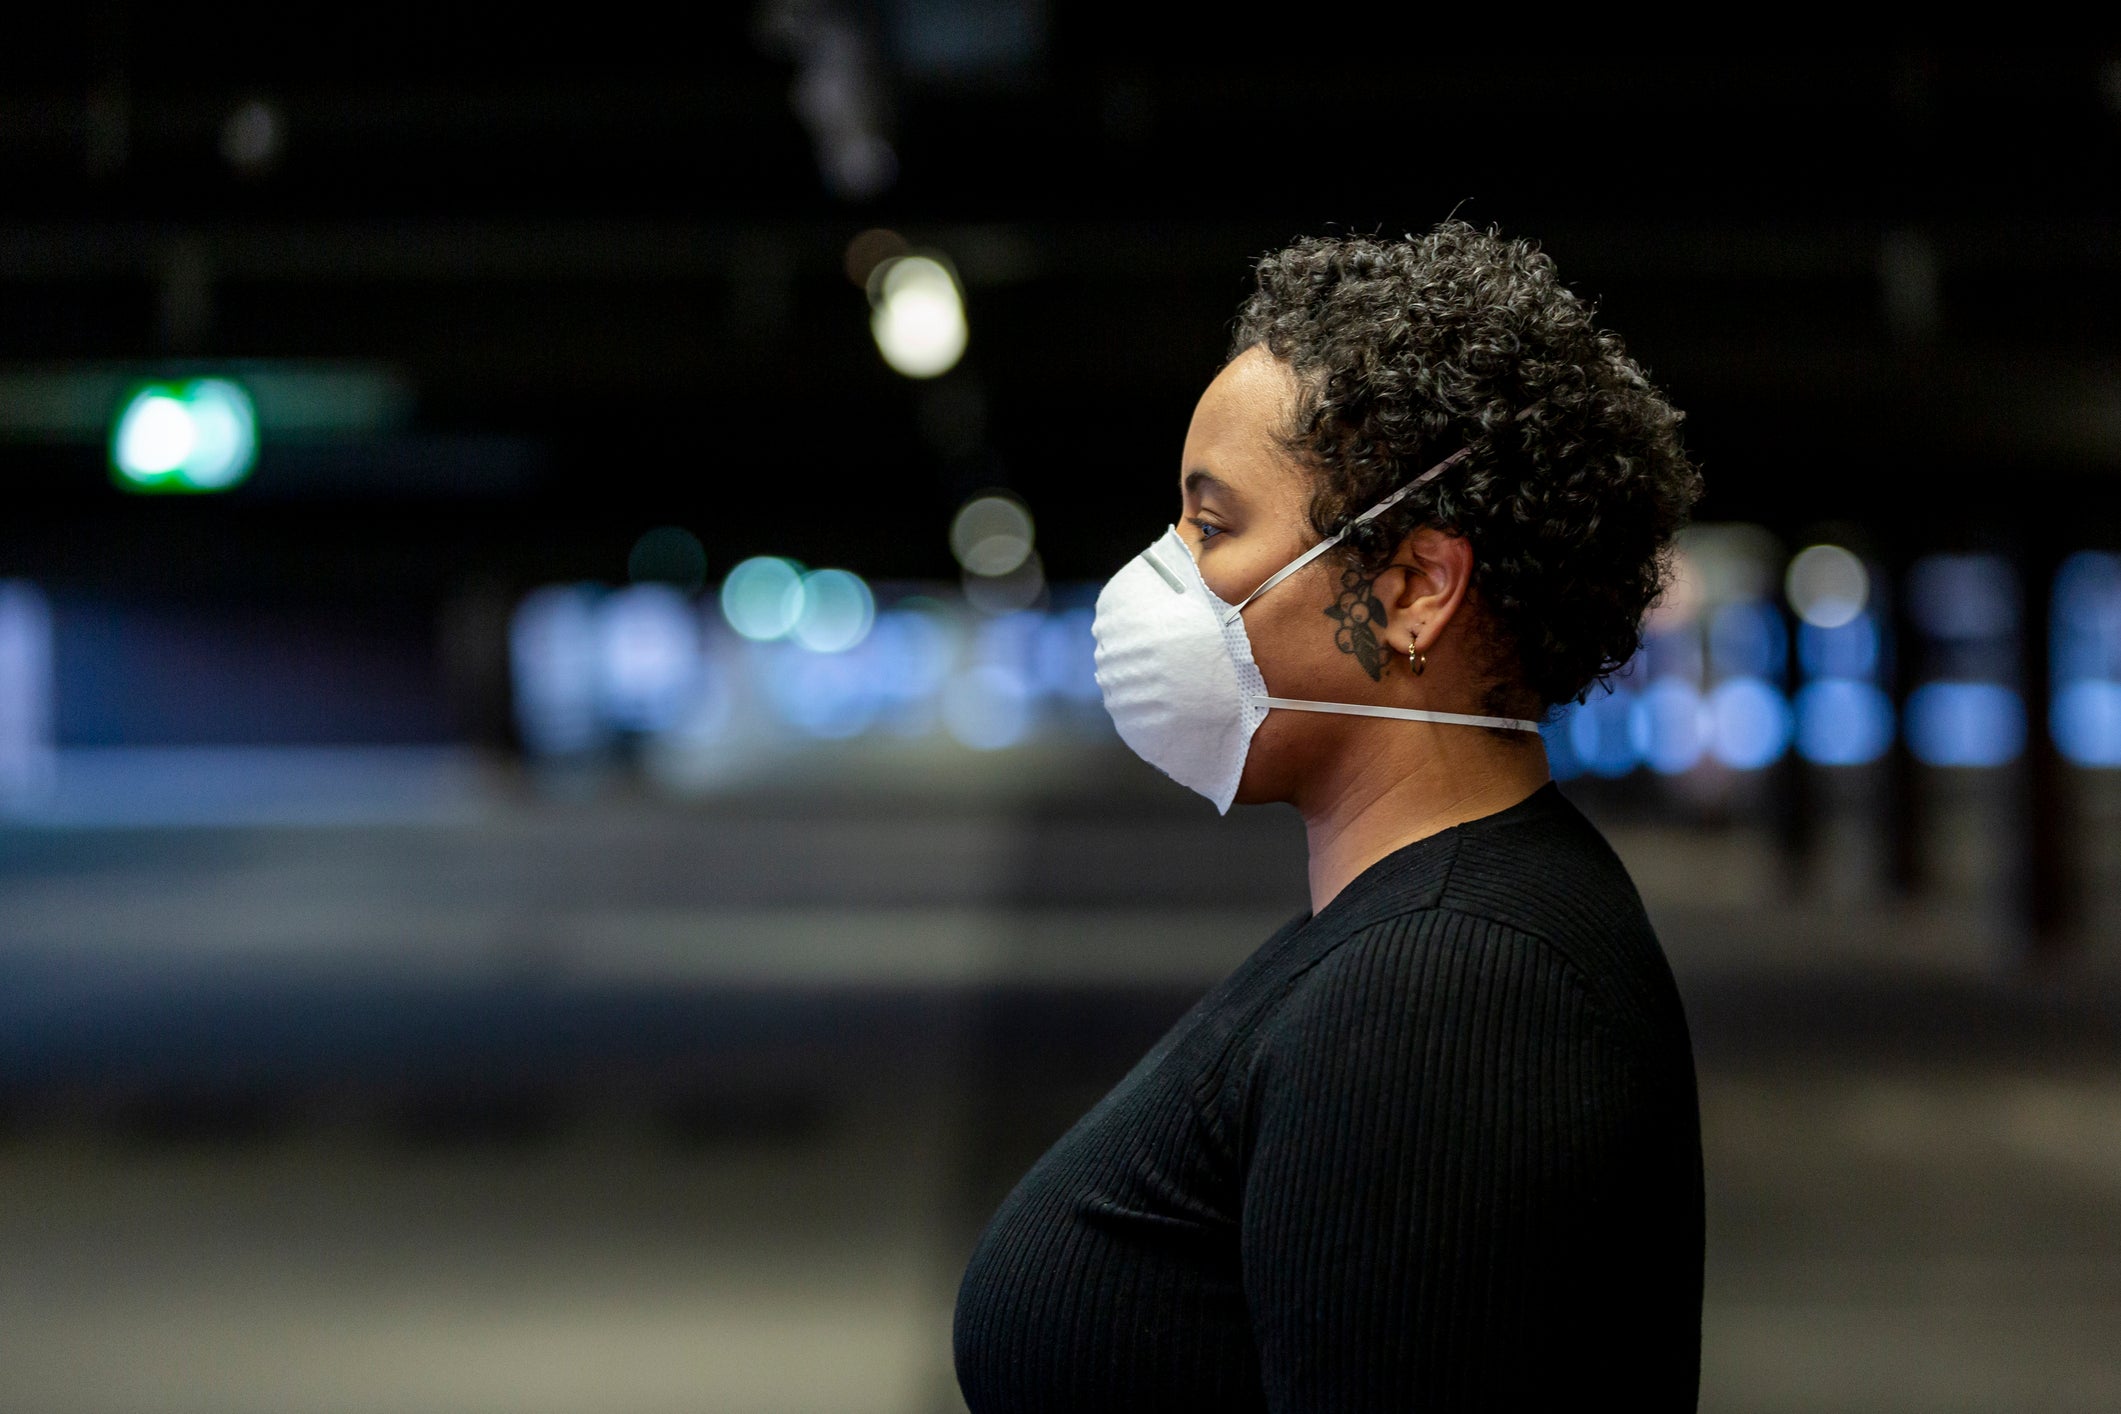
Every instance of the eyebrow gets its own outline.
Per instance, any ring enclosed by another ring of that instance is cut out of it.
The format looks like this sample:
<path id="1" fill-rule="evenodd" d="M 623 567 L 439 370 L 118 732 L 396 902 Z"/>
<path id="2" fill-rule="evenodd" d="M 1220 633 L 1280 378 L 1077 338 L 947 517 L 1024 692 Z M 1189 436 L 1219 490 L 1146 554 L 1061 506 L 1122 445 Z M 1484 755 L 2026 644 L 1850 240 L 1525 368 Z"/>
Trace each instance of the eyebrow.
<path id="1" fill-rule="evenodd" d="M 1190 494 L 1203 490 L 1216 492 L 1233 501 L 1241 501 L 1242 497 L 1230 484 L 1205 469 L 1196 468 L 1185 473 L 1181 487 L 1185 493 Z"/>

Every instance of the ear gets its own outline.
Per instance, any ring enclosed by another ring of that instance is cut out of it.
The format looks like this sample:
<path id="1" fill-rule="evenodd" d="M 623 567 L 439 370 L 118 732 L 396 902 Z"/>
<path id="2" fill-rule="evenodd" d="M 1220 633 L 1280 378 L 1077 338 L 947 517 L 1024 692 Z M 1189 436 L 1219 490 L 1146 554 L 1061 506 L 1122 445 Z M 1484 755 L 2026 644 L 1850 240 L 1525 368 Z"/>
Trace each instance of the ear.
<path id="1" fill-rule="evenodd" d="M 1425 526 L 1406 536 L 1390 564 L 1379 576 L 1374 589 L 1386 612 L 1385 633 L 1390 650 L 1404 655 L 1408 646 L 1425 653 L 1431 651 L 1457 614 L 1470 586 L 1474 565 L 1473 549 L 1465 538 Z"/>

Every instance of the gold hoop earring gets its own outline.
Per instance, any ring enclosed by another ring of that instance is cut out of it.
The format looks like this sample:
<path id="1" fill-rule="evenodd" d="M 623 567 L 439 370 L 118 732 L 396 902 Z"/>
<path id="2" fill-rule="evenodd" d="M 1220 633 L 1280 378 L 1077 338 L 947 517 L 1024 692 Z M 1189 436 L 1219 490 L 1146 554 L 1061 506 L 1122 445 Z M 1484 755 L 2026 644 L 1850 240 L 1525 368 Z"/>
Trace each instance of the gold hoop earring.
<path id="1" fill-rule="evenodd" d="M 1408 651 L 1408 659 L 1411 671 L 1417 676 L 1422 675 L 1425 670 L 1425 654 L 1418 652 L 1411 641 Z"/>

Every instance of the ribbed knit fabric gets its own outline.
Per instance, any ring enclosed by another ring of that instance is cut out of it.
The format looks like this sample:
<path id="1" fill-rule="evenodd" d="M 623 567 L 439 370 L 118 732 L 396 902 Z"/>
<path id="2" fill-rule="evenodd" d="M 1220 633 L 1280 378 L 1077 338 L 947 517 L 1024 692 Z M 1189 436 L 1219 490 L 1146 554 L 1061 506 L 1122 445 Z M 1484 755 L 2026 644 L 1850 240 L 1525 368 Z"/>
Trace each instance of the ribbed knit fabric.
<path id="1" fill-rule="evenodd" d="M 1281 1410 L 1286 1414 L 1575 1408 L 1606 1402 L 1640 1413 L 1696 1408 L 1702 1295 L 1703 1181 L 1694 1070 L 1685 1017 L 1664 956 L 1626 871 L 1595 829 L 1551 782 L 1517 805 L 1406 846 L 1372 865 L 1316 915 L 1291 920 L 1203 998 L 1031 1168 L 988 1221 L 960 1282 L 953 1331 L 957 1379 L 972 1414 Z"/>

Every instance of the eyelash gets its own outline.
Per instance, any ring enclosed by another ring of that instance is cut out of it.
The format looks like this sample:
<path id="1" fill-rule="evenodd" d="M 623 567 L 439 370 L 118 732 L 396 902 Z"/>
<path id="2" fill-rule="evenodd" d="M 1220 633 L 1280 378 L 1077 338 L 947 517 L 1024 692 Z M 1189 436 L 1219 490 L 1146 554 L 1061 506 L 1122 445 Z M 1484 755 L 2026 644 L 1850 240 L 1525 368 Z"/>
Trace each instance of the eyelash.
<path id="1" fill-rule="evenodd" d="M 1226 529 L 1194 517 L 1191 521 L 1201 532 L 1202 544 L 1206 543 L 1216 535 L 1228 533 Z"/>

